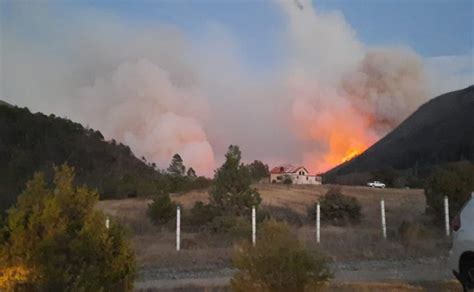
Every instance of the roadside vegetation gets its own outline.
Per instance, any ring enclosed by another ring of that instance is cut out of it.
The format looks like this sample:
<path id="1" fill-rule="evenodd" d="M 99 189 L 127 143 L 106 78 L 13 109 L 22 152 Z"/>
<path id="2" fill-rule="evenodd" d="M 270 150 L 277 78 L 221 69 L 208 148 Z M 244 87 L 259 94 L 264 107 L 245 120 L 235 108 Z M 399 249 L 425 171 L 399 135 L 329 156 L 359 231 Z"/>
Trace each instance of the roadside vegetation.
<path id="1" fill-rule="evenodd" d="M 427 204 L 427 213 L 432 217 L 435 222 L 441 222 L 444 218 L 444 196 L 449 197 L 450 220 L 459 213 L 461 209 L 471 196 L 471 194 L 474 190 L 474 164 L 469 162 L 462 162 L 460 163 L 453 163 L 438 167 L 428 179 L 425 188 L 425 193 Z"/>
<path id="2" fill-rule="evenodd" d="M 74 169 L 64 165 L 54 168 L 54 178 L 52 182 L 47 181 L 43 173 L 36 173 L 18 199 L 14 207 L 10 208 L 0 236 L 0 291 L 127 291 L 132 289 L 135 272 L 135 258 L 127 234 L 121 224 L 114 221 L 110 222 L 109 227 L 105 226 L 106 218 L 102 212 L 95 209 L 99 194 L 86 187 L 75 187 L 74 182 Z"/>
<path id="3" fill-rule="evenodd" d="M 328 281 L 333 276 L 329 268 L 327 260 L 321 253 L 315 251 L 311 252 L 305 249 L 296 237 L 291 233 L 288 225 L 274 220 L 267 220 L 260 225 L 259 234 L 259 241 L 255 247 L 248 241 L 243 242 L 236 247 L 234 252 L 233 263 L 238 270 L 231 282 L 231 288 L 235 291 L 303 291 L 311 289 L 313 290 L 323 283 Z"/>
<path id="4" fill-rule="evenodd" d="M 327 193 L 319 199 L 321 214 L 321 220 L 333 225 L 337 225 L 342 226 L 348 224 L 355 224 L 360 222 L 361 218 L 361 206 L 357 198 L 342 194 L 340 187 L 333 187 L 327 191 Z M 308 210 L 308 218 L 313 222 L 316 214 L 316 207 L 317 203 L 313 203 Z"/>

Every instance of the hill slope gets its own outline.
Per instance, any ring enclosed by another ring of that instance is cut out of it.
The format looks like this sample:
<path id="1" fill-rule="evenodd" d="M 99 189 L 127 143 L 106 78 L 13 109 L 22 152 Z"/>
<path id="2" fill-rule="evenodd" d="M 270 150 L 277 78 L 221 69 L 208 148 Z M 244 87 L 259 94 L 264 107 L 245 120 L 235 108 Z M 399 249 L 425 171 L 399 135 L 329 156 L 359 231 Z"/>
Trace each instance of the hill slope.
<path id="1" fill-rule="evenodd" d="M 423 105 L 396 128 L 360 155 L 352 160 L 338 166 L 327 172 L 325 176 L 330 182 L 334 177 L 351 173 L 370 172 L 391 169 L 403 169 L 427 167 L 453 161 L 467 160 L 474 161 L 474 85 L 464 89 L 447 93 L 432 99 Z"/>
<path id="2" fill-rule="evenodd" d="M 0 101 L 0 213 L 14 203 L 17 195 L 24 189 L 26 181 L 37 171 L 43 171 L 50 177 L 53 165 L 59 165 L 65 163 L 75 167 L 76 173 L 76 182 L 98 189 L 102 197 L 112 197 L 116 198 L 130 194 L 138 195 L 147 193 L 159 187 L 162 175 L 151 166 L 136 158 L 127 146 L 111 141 L 106 141 L 100 132 L 86 128 L 79 124 L 53 115 L 47 116 L 41 113 L 32 113 L 27 109 L 15 107 Z"/>

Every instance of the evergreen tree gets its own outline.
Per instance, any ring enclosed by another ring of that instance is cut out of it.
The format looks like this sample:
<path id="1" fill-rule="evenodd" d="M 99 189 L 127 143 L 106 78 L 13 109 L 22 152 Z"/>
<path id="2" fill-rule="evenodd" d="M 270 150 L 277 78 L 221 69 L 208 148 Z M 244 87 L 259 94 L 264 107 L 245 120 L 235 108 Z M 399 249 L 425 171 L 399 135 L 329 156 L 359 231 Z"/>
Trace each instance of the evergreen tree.
<path id="1" fill-rule="evenodd" d="M 234 145 L 230 145 L 228 151 L 225 156 L 226 160 L 222 166 L 216 171 L 210 193 L 211 204 L 215 207 L 223 211 L 237 215 L 242 215 L 250 210 L 252 206 L 257 206 L 260 204 L 261 200 L 259 193 L 255 188 L 251 188 L 251 176 L 247 166 L 241 163 L 241 152 L 238 146 Z"/>
<path id="2" fill-rule="evenodd" d="M 73 184 L 75 170 L 65 165 L 55 169 L 53 187 L 49 188 L 42 173 L 37 173 L 27 184 L 27 188 L 18 198 L 16 205 L 9 210 L 4 235 L 0 241 L 0 290 L 67 291 L 103 291 L 128 290 L 132 288 L 134 271 L 134 255 L 121 226 L 113 222 L 108 229 L 105 225 L 105 216 L 95 208 L 99 194 L 84 187 L 76 188 Z"/>
<path id="3" fill-rule="evenodd" d="M 173 157 L 171 162 L 170 165 L 167 170 L 170 174 L 178 176 L 184 176 L 186 172 L 186 169 L 183 163 L 183 161 L 180 155 L 179 154 L 175 154 Z"/>
<path id="4" fill-rule="evenodd" d="M 197 178 L 197 176 L 195 170 L 191 167 L 190 167 L 187 172 L 186 174 L 189 179 L 193 180 Z"/>
<path id="5" fill-rule="evenodd" d="M 269 168 L 268 165 L 267 165 L 262 162 L 258 160 L 254 160 L 251 164 L 248 165 L 252 180 L 255 181 L 259 181 L 262 179 L 270 176 L 269 172 Z"/>

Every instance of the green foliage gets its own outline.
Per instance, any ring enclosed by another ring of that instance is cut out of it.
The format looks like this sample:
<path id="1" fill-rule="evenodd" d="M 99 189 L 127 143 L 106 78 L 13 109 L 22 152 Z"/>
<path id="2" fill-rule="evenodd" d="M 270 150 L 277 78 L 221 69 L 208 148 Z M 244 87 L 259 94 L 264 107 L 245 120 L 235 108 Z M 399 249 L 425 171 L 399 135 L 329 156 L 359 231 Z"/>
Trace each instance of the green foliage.
<path id="1" fill-rule="evenodd" d="M 291 185 L 293 182 L 290 176 L 285 176 L 283 182 L 283 184 L 287 185 Z"/>
<path id="2" fill-rule="evenodd" d="M 183 222 L 183 227 L 184 227 L 190 230 L 208 230 L 210 224 L 215 217 L 220 215 L 220 212 L 208 204 L 204 204 L 203 202 L 199 201 L 194 204 L 194 205 L 189 211 L 183 212 L 182 220 Z"/>
<path id="3" fill-rule="evenodd" d="M 227 234 L 234 238 L 242 238 L 247 237 L 251 235 L 251 226 L 249 218 L 242 217 L 230 215 L 220 215 L 213 218 L 209 225 L 208 224 L 210 232 L 218 233 Z"/>
<path id="4" fill-rule="evenodd" d="M 169 173 L 176 176 L 184 176 L 186 172 L 186 168 L 183 163 L 183 161 L 180 155 L 179 154 L 175 154 L 172 159 L 171 163 L 167 170 L 168 172 Z"/>
<path id="5" fill-rule="evenodd" d="M 259 235 L 257 244 L 254 248 L 249 242 L 245 242 L 236 248 L 234 255 L 233 262 L 238 271 L 231 281 L 231 288 L 235 291 L 304 291 L 304 290 L 329 280 L 332 276 L 326 261 L 320 254 L 308 252 L 291 232 L 286 224 L 280 223 L 273 220 L 269 220 L 264 222 L 259 230 Z"/>
<path id="6" fill-rule="evenodd" d="M 95 209 L 99 194 L 84 187 L 75 187 L 73 183 L 74 179 L 74 169 L 64 165 L 55 169 L 52 187 L 48 187 L 43 173 L 36 173 L 28 183 L 26 189 L 18 198 L 16 205 L 9 210 L 3 239 L 0 243 L 0 271 L 4 272 L 13 269 L 23 270 L 25 275 L 21 285 L 28 290 L 51 291 L 70 291 L 131 290 L 135 269 L 134 255 L 123 229 L 119 224 L 112 222 L 109 230 L 104 226 L 105 218 L 102 212 Z M 18 288 L 15 283 L 9 283 Z"/>
<path id="7" fill-rule="evenodd" d="M 193 180 L 197 178 L 197 176 L 195 171 L 191 166 L 186 173 L 186 176 L 191 180 Z"/>
<path id="8" fill-rule="evenodd" d="M 329 222 L 336 225 L 343 225 L 349 223 L 356 223 L 360 222 L 361 216 L 361 206 L 357 199 L 353 197 L 343 195 L 339 188 L 331 188 L 324 196 L 320 198 L 321 220 Z M 315 211 L 316 203 L 310 208 L 308 210 L 308 218 L 315 218 Z"/>
<path id="9" fill-rule="evenodd" d="M 153 224 L 156 225 L 166 224 L 176 216 L 176 203 L 172 202 L 169 195 L 165 193 L 161 193 L 154 198 L 152 202 L 148 206 L 147 215 Z"/>
<path id="10" fill-rule="evenodd" d="M 470 162 L 463 162 L 459 163 L 451 163 L 437 169 L 429 178 L 425 187 L 425 193 L 427 204 L 427 211 L 435 221 L 440 222 L 444 219 L 444 195 L 448 196 L 449 200 L 449 208 L 451 219 L 458 214 L 464 204 L 468 201 L 471 196 L 471 192 L 474 191 L 474 164 Z"/>
<path id="11" fill-rule="evenodd" d="M 53 175 L 53 165 L 60 165 L 66 162 L 75 168 L 76 175 L 75 180 L 78 184 L 85 184 L 98 190 L 102 198 L 122 198 L 128 195 L 149 195 L 161 187 L 159 180 L 161 175 L 155 169 L 136 158 L 127 146 L 111 141 L 105 141 L 103 135 L 98 131 L 84 127 L 67 119 L 59 118 L 53 115 L 47 116 L 40 113 L 31 114 L 28 109 L 0 105 L 0 194 L 0 213 L 14 204 L 18 195 L 22 192 L 26 183 L 36 171 L 42 171 L 48 181 Z"/>
<path id="12" fill-rule="evenodd" d="M 241 159 L 241 152 L 238 146 L 230 145 L 228 151 L 225 156 L 226 160 L 222 166 L 216 171 L 212 187 L 210 193 L 210 201 L 211 205 L 227 214 L 241 215 L 248 214 L 252 206 L 257 206 L 260 204 L 261 200 L 259 193 L 255 188 L 251 188 L 251 176 L 247 167 L 240 163 Z"/>
<path id="13" fill-rule="evenodd" d="M 31 114 L 29 110 L 0 104 L 0 195 L 0 214 L 14 204 L 17 197 L 24 188 L 27 180 L 31 178 L 36 171 L 43 171 L 47 180 L 53 176 L 53 165 L 60 165 L 66 163 L 74 167 L 76 175 L 75 180 L 78 184 L 85 184 L 92 188 L 97 189 L 102 199 L 147 196 L 155 194 L 157 190 L 171 193 L 209 187 L 211 181 L 203 177 L 197 178 L 191 172 L 189 178 L 184 176 L 185 170 L 181 157 L 174 155 L 170 168 L 172 174 L 158 172 L 154 163 L 146 163 L 146 159 L 141 160 L 135 157 L 128 146 L 118 143 L 114 140 L 106 141 L 101 133 L 92 129 L 86 128 L 79 124 L 53 115 L 47 116 L 41 113 Z"/>
<path id="14" fill-rule="evenodd" d="M 251 178 L 254 181 L 259 181 L 264 178 L 266 178 L 270 176 L 269 169 L 268 165 L 267 165 L 262 162 L 258 160 L 255 160 L 250 164 L 248 166 Z"/>

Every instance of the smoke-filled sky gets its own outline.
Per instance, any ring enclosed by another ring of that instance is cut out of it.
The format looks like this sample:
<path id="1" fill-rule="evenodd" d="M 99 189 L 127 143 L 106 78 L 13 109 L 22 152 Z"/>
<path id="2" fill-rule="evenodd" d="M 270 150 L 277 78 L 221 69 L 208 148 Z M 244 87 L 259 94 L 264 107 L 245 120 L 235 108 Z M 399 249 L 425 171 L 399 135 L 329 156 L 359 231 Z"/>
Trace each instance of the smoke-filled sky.
<path id="1" fill-rule="evenodd" d="M 192 166 L 200 174 L 211 175 L 214 168 L 219 165 L 229 144 L 241 145 L 245 161 L 259 159 L 272 166 L 282 163 L 303 164 L 314 173 L 324 171 L 361 152 L 396 126 L 419 106 L 437 94 L 474 84 L 473 18 L 473 1 L 312 1 L 306 0 L 184 1 L 102 1 L 80 3 L 49 1 L 0 1 L 0 74 L 0 99 L 38 111 L 64 116 L 101 131 L 107 139 L 115 139 L 129 145 L 135 154 L 166 168 L 174 153 L 180 153 L 187 166 Z"/>

